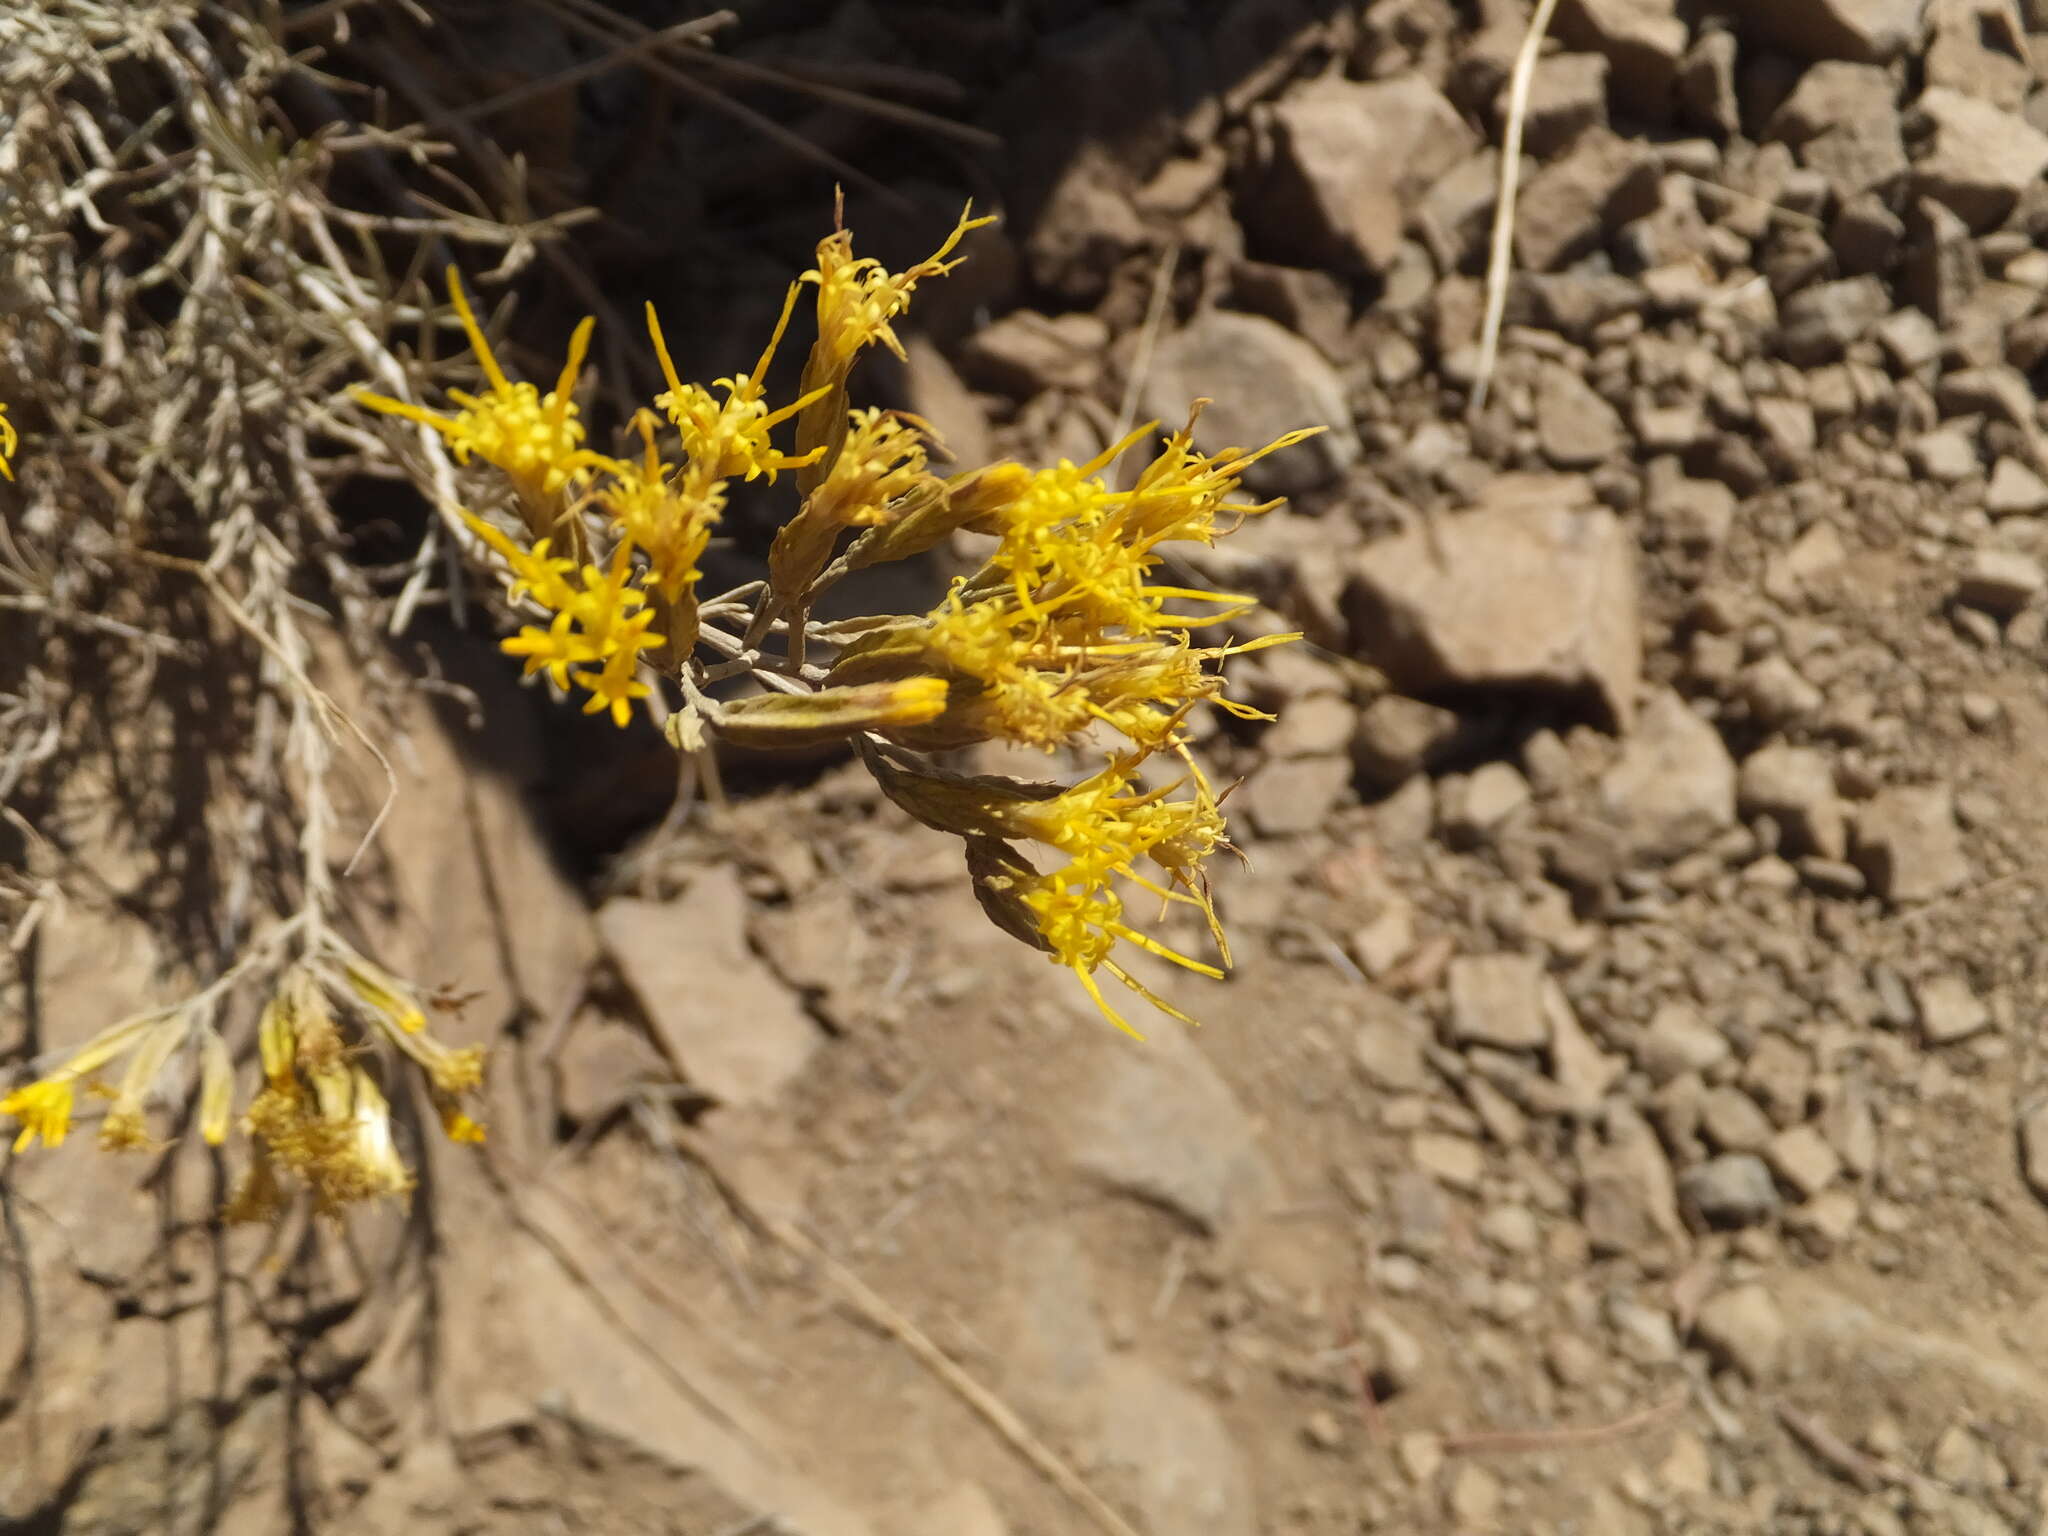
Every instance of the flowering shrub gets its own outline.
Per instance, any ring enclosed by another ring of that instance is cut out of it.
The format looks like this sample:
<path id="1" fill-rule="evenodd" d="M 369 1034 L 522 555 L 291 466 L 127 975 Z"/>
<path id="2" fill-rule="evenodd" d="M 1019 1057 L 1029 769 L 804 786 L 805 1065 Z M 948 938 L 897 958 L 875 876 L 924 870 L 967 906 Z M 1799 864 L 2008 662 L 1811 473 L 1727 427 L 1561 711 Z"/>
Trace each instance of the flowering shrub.
<path id="1" fill-rule="evenodd" d="M 752 371 L 704 385 L 681 380 L 650 305 L 647 326 L 668 387 L 628 424 L 639 451 L 619 459 L 593 449 L 573 395 L 594 322 L 582 322 L 550 390 L 504 374 L 452 270 L 450 295 L 488 387 L 449 393 L 449 410 L 359 390 L 359 402 L 438 433 L 458 463 L 488 465 L 502 496 L 452 509 L 531 620 L 502 644 L 525 668 L 623 726 L 644 708 L 682 752 L 722 742 L 768 751 L 846 742 L 893 802 L 922 823 L 961 838 L 973 893 L 996 925 L 1073 973 L 1109 1020 L 1135 1035 L 1101 988 L 1103 973 L 1176 1020 L 1188 1016 L 1146 988 L 1117 958 L 1126 945 L 1214 978 L 1230 963 L 1204 863 L 1230 846 L 1219 797 L 1186 746 L 1185 721 L 1203 703 L 1264 719 L 1223 694 L 1223 658 L 1297 637 L 1198 645 L 1193 635 L 1246 613 L 1252 600 L 1160 582 L 1161 546 L 1178 539 L 1206 544 L 1273 506 L 1231 500 L 1247 465 L 1320 429 L 1306 428 L 1254 449 L 1196 450 L 1191 416 L 1121 491 L 1107 477 L 1156 432 L 1145 425 L 1088 462 L 1033 471 L 1011 461 L 938 473 L 932 429 L 914 416 L 852 405 L 849 375 L 871 346 L 903 354 L 894 326 L 920 283 L 948 272 L 962 238 L 985 222 L 964 215 L 937 252 L 899 274 L 855 254 L 844 228 L 822 240 Z M 418 1071 L 452 1139 L 482 1138 L 462 1101 L 482 1083 L 482 1051 L 436 1042 L 419 997 L 320 925 L 307 925 L 259 1024 L 262 1086 L 240 1117 L 258 1151 L 228 1213 L 254 1217 L 276 1208 L 282 1173 L 303 1181 L 323 1210 L 409 1187 L 374 1059 Z M 141 1107 L 174 1052 L 197 1052 L 201 1134 L 218 1144 L 233 1122 L 233 1067 L 211 1016 L 240 965 L 193 1002 L 109 1028 L 51 1073 L 0 1100 L 22 1124 L 18 1145 L 63 1140 L 77 1087 L 122 1064 L 99 1137 L 110 1146 L 145 1141 Z M 988 556 L 929 612 L 816 621 L 819 597 L 851 572 L 928 553 L 959 533 L 990 540 Z M 735 480 L 793 481 L 797 507 L 772 540 L 765 579 L 703 596 L 700 564 Z M 1051 751 L 1111 740 L 1101 769 L 1071 786 L 951 772 L 934 755 L 992 740 Z M 1127 919 L 1131 897 L 1198 909 L 1214 944 L 1213 961 L 1179 953 Z M 816 331 L 793 399 L 769 402 L 768 372 L 806 289 L 814 300 Z M 14 441 L 0 415 L 0 468 Z"/>

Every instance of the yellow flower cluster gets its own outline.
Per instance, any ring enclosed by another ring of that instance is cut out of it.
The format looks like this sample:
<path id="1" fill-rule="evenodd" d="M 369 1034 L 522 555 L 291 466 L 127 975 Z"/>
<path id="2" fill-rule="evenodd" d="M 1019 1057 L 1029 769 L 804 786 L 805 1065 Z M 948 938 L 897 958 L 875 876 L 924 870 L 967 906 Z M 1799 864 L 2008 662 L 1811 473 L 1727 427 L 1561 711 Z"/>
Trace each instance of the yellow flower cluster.
<path id="1" fill-rule="evenodd" d="M 1127 923 L 1120 889 L 1197 907 L 1228 964 L 1202 864 L 1228 843 L 1219 802 L 1185 746 L 1183 721 L 1202 702 L 1263 719 L 1225 696 L 1218 665 L 1229 656 L 1296 637 L 1197 645 L 1192 632 L 1243 616 L 1254 602 L 1159 580 L 1166 542 L 1212 540 L 1273 505 L 1233 501 L 1247 466 L 1321 429 L 1308 428 L 1255 448 L 1198 451 L 1192 416 L 1124 490 L 1111 488 L 1108 472 L 1156 430 L 1145 425 L 1088 463 L 1035 471 L 1001 463 L 942 477 L 929 468 L 930 427 L 910 415 L 850 406 L 849 373 L 868 347 L 904 352 L 895 328 L 921 282 L 948 272 L 961 239 L 984 222 L 967 211 L 930 257 L 897 274 L 855 251 L 843 226 L 818 243 L 815 266 L 790 286 L 772 335 L 753 370 L 703 386 L 682 380 L 650 306 L 647 325 L 667 388 L 630 422 L 640 453 L 626 462 L 589 450 L 571 395 L 590 332 L 579 327 L 553 392 L 506 380 L 451 272 L 458 315 L 490 383 L 484 395 L 454 394 L 455 415 L 365 393 L 365 403 L 439 431 L 462 461 L 483 460 L 504 474 L 525 525 L 521 538 L 466 510 L 462 515 L 508 576 L 512 597 L 548 614 L 503 643 L 506 651 L 623 725 L 643 700 L 688 751 L 709 737 L 768 750 L 851 740 L 900 805 L 965 839 L 976 894 L 995 921 L 1073 971 L 1113 1020 L 1094 976 L 1104 970 L 1176 1017 L 1114 958 L 1124 943 L 1214 977 L 1219 967 L 1178 954 Z M 927 552 L 959 532 L 993 537 L 993 553 L 930 612 L 815 625 L 809 616 L 822 591 L 849 572 Z M 734 478 L 773 480 L 792 474 L 800 500 L 768 550 L 767 580 L 699 604 L 699 567 Z M 1065 791 L 949 775 L 921 755 L 999 739 L 1047 750 L 1082 745 L 1099 726 L 1124 740 L 1102 772 Z M 770 404 L 768 376 L 804 285 L 815 287 L 817 334 L 788 403 Z M 1140 788 L 1148 761 L 1162 752 L 1182 761 L 1171 788 Z M 709 685 L 745 671 L 763 686 L 753 698 L 718 701 Z M 1041 843 L 1065 861 L 1041 873 L 1012 844 Z M 795 441 L 778 448 L 774 433 L 787 422 Z"/>
<path id="2" fill-rule="evenodd" d="M 7 418 L 7 405 L 0 401 L 0 476 L 12 481 L 13 474 L 9 460 L 16 453 L 19 443 L 18 434 Z"/>
<path id="3" fill-rule="evenodd" d="M 294 1176 L 312 1191 L 317 1209 L 331 1215 L 353 1201 L 410 1190 L 412 1175 L 399 1155 L 374 1057 L 395 1054 L 419 1072 L 450 1139 L 471 1143 L 484 1137 L 463 1101 L 482 1084 L 483 1050 L 477 1046 L 450 1048 L 426 1031 L 426 1014 L 409 987 L 331 938 L 320 959 L 287 970 L 264 1011 L 257 1031 L 264 1082 L 240 1119 L 254 1143 L 254 1158 L 223 1213 L 230 1220 L 266 1218 L 281 1209 L 285 1191 L 280 1175 Z M 197 1128 L 208 1145 L 223 1145 L 235 1124 L 235 1069 L 230 1049 L 210 1017 L 210 1006 L 196 1003 L 119 1022 L 87 1042 L 53 1071 L 0 1097 L 0 1112 L 20 1121 L 16 1152 L 37 1139 L 56 1147 L 67 1137 L 80 1088 L 109 1102 L 99 1126 L 99 1144 L 106 1149 L 154 1148 L 146 1119 L 153 1101 L 167 1096 L 169 1069 L 182 1054 L 197 1059 Z M 118 1086 L 103 1085 L 96 1074 L 119 1061 Z"/>

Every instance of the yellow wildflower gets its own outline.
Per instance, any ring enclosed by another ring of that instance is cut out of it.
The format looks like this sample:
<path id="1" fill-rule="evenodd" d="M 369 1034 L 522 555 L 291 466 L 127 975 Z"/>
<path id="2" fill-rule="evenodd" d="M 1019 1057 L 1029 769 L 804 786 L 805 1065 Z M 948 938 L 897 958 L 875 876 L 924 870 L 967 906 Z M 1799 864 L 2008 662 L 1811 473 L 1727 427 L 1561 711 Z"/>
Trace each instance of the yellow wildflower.
<path id="1" fill-rule="evenodd" d="M 769 440 L 770 429 L 800 412 L 823 393 L 817 390 L 778 410 L 770 411 L 764 399 L 767 372 L 792 313 L 798 289 L 792 284 L 773 334 L 752 372 L 714 381 L 726 397 L 721 405 L 704 386 L 680 381 L 651 303 L 646 308 L 649 331 L 669 389 L 655 400 L 679 431 L 692 471 L 710 480 L 764 475 L 772 482 L 780 471 L 814 464 L 823 449 L 792 457 L 775 450 Z"/>
<path id="2" fill-rule="evenodd" d="M 650 628 L 654 618 L 644 591 L 634 584 L 632 540 L 622 538 L 606 567 L 564 561 L 548 554 L 548 540 L 542 538 L 529 550 L 469 513 L 464 516 L 506 563 L 513 577 L 512 592 L 529 596 L 554 614 L 547 628 L 529 625 L 500 643 L 504 653 L 525 658 L 526 675 L 545 670 L 557 687 L 566 691 L 572 682 L 593 693 L 584 710 L 590 714 L 606 708 L 622 727 L 630 720 L 632 702 L 653 692 L 636 677 L 642 652 L 662 648 L 667 639 Z"/>
<path id="3" fill-rule="evenodd" d="M 670 606 L 679 603 L 700 578 L 698 564 L 708 546 L 713 526 L 722 518 L 725 502 L 722 480 L 709 480 L 702 488 L 685 486 L 681 477 L 661 460 L 654 438 L 654 420 L 650 412 L 637 412 L 633 423 L 644 439 L 644 458 L 641 464 L 621 464 L 610 482 L 597 492 L 597 500 L 609 515 L 616 531 L 649 559 L 648 587 Z M 691 637 L 671 637 L 679 649 Z"/>
<path id="4" fill-rule="evenodd" d="M 9 460 L 17 452 L 19 440 L 17 432 L 7 418 L 7 405 L 0 401 L 0 476 L 12 481 L 13 475 Z"/>
<path id="5" fill-rule="evenodd" d="M 74 1078 L 61 1073 L 23 1085 L 0 1100 L 0 1113 L 12 1116 L 21 1121 L 21 1129 L 13 1144 L 14 1151 L 21 1152 L 39 1135 L 48 1147 L 60 1146 L 66 1136 L 74 1106 Z"/>
<path id="6" fill-rule="evenodd" d="M 823 570 L 843 529 L 879 526 L 889 521 L 912 491 L 925 484 L 936 490 L 941 483 L 926 473 L 925 423 L 910 414 L 870 408 L 849 413 L 849 427 L 823 478 L 811 491 L 800 510 L 778 533 L 770 548 L 769 567 L 773 589 L 793 600 L 800 599 Z"/>
<path id="7" fill-rule="evenodd" d="M 890 274 L 874 257 L 853 257 L 851 232 L 841 227 L 819 243 L 816 250 L 817 266 L 803 274 L 802 280 L 818 286 L 817 313 L 820 346 L 833 361 L 839 376 L 861 349 L 879 342 L 901 359 L 905 354 L 890 322 L 905 312 L 918 281 L 943 275 L 959 262 L 946 260 L 966 233 L 994 222 L 993 217 L 971 218 L 971 202 L 934 255 L 898 274 Z"/>
<path id="8" fill-rule="evenodd" d="M 149 1029 L 163 1019 L 161 1014 L 142 1014 L 109 1026 L 82 1046 L 55 1071 L 0 1098 L 0 1112 L 22 1121 L 22 1128 L 13 1145 L 18 1153 L 39 1136 L 47 1147 L 59 1146 L 66 1136 L 75 1101 L 75 1085 L 85 1077 L 133 1048 Z"/>
<path id="9" fill-rule="evenodd" d="M 572 395 L 595 321 L 587 316 L 573 332 L 567 357 L 554 389 L 543 395 L 534 384 L 507 378 L 474 316 L 454 266 L 447 271 L 451 300 L 491 388 L 481 396 L 451 389 L 448 397 L 463 409 L 451 416 L 362 389 L 355 391 L 356 398 L 373 409 L 426 425 L 446 438 L 459 464 L 474 456 L 506 473 L 520 498 L 529 526 L 536 532 L 551 525 L 562 509 L 564 497 L 602 458 L 582 447 L 585 435 Z"/>

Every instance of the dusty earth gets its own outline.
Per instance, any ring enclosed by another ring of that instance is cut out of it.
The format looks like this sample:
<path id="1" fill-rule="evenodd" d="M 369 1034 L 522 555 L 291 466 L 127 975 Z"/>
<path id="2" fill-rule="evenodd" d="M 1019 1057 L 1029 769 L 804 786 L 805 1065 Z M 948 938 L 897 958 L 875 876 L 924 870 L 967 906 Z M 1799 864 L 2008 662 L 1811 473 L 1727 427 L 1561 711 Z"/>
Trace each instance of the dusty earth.
<path id="1" fill-rule="evenodd" d="M 666 760 L 520 694 L 482 637 L 441 639 L 439 666 L 481 694 L 486 726 L 423 697 L 398 752 L 407 790 L 366 881 L 393 966 L 474 993 L 460 1033 L 497 1044 L 488 1149 L 428 1149 L 411 1211 L 221 1234 L 219 1170 L 194 1154 L 146 1170 L 71 1146 L 6 1164 L 0 1529 L 29 1532 L 534 1532 L 959 1536 L 1069 1532 L 2028 1533 L 2048 1530 L 2048 1082 L 2040 1029 L 2047 647 L 2048 10 L 2031 0 L 1746 0 L 1712 15 L 1654 0 L 1562 0 L 1529 93 L 1513 268 L 1496 367 L 1484 376 L 1479 333 L 1510 70 L 1529 21 L 1517 0 L 1238 4 L 1010 7 L 1005 19 L 857 4 L 776 46 L 966 79 L 959 115 L 1007 138 L 986 164 L 833 138 L 923 211 L 878 236 L 911 249 L 970 192 L 1002 208 L 893 385 L 967 457 L 1087 458 L 1129 410 L 1177 416 L 1200 393 L 1217 441 L 1330 423 L 1259 487 L 1294 500 L 1190 565 L 1260 596 L 1310 642 L 1235 662 L 1236 690 L 1280 718 L 1197 728 L 1250 860 L 1219 875 L 1238 965 L 1227 984 L 1153 976 L 1204 1025 L 1117 1035 L 1070 982 L 982 920 L 947 839 L 908 824 L 846 763 L 780 782 L 729 763 L 733 803 L 654 836 Z M 151 986 L 152 954 L 132 923 L 81 902 L 40 938 L 33 1006 L 49 1039 L 81 1035 Z M 706 357 L 757 315 L 816 231 L 818 202 L 759 225 L 764 288 L 702 297 Z"/>

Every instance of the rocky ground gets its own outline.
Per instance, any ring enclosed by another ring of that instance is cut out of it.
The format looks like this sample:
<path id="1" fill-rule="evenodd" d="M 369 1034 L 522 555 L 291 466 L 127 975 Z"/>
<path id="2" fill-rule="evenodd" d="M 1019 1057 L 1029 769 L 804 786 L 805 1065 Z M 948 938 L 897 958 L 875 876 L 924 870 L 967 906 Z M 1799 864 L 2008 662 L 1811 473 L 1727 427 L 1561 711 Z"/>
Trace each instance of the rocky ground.
<path id="1" fill-rule="evenodd" d="M 1005 45 L 1024 61 L 979 116 L 1011 141 L 993 188 L 1005 210 L 897 383 L 964 456 L 1089 457 L 1127 409 L 1176 417 L 1201 393 L 1216 441 L 1330 423 L 1258 486 L 1293 502 L 1189 563 L 1311 639 L 1234 662 L 1237 691 L 1280 719 L 1198 727 L 1252 862 L 1220 877 L 1240 964 L 1227 985 L 1159 978 L 1205 1025 L 1132 1043 L 968 901 L 952 844 L 905 822 L 850 766 L 769 788 L 573 882 L 545 851 L 631 775 L 574 784 L 487 654 L 467 658 L 495 722 L 484 750 L 422 710 L 388 862 L 395 964 L 484 993 L 468 1017 L 502 1042 L 489 1152 L 436 1155 L 412 1218 L 216 1241 L 202 1166 L 152 1189 L 85 1157 L 16 1162 L 10 1222 L 39 1282 L 25 1450 L 0 1481 L 18 1530 L 771 1532 L 985 1536 L 1115 1529 L 1048 1470 L 1055 1461 L 1143 1533 L 2031 1533 L 2048 1530 L 2048 1067 L 2041 1040 L 2048 551 L 2048 8 L 1983 0 L 1743 0 L 1710 17 L 1654 0 L 1562 0 L 1529 95 L 1505 330 L 1476 413 L 1487 245 L 1522 5 L 1240 3 L 1035 10 L 1029 36 L 885 5 L 844 23 L 886 62 Z M 83 1018 L 131 984 L 122 939 L 80 916 L 57 928 L 42 984 Z"/>

